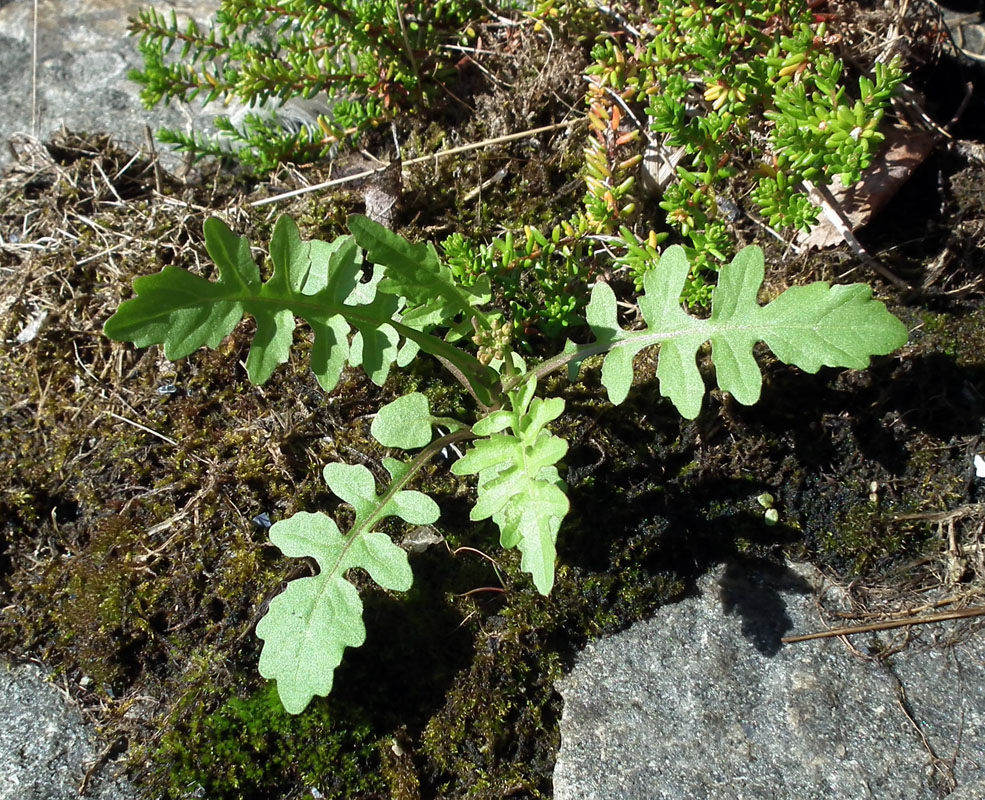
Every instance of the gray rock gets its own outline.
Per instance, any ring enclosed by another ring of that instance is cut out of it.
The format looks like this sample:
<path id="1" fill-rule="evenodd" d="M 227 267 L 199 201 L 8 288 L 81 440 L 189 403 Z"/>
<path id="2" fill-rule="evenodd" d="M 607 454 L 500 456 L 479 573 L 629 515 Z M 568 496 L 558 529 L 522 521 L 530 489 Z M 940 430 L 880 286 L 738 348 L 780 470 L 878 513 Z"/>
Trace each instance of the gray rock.
<path id="1" fill-rule="evenodd" d="M 13 160 L 5 143 L 13 134 L 29 134 L 45 140 L 63 126 L 74 131 L 111 132 L 121 144 L 135 150 L 145 144 L 145 127 L 210 130 L 214 115 L 196 106 L 160 107 L 148 112 L 139 101 L 139 86 L 126 78 L 129 70 L 143 66 L 134 40 L 127 35 L 127 18 L 149 3 L 138 0 L 38 0 L 36 85 L 37 89 L 36 108 L 34 101 L 34 5 L 32 0 L 0 0 L 0 168 Z M 162 13 L 173 7 L 180 17 L 189 15 L 204 22 L 218 5 L 206 0 L 190 0 L 182 3 L 153 3 Z M 170 169 L 180 163 L 180 157 L 161 147 L 162 162 Z M 37 120 L 31 120 L 35 107 Z"/>
<path id="2" fill-rule="evenodd" d="M 732 567 L 701 579 L 697 595 L 662 610 L 653 618 L 588 646 L 559 687 L 564 699 L 560 751 L 554 775 L 555 800 L 702 800 L 841 800 L 928 800 L 946 796 L 957 785 L 956 798 L 985 797 L 979 790 L 985 779 L 985 642 L 973 635 L 957 643 L 955 623 L 911 629 L 911 646 L 883 662 L 865 655 L 903 637 L 899 631 L 853 636 L 854 654 L 837 638 L 781 646 L 780 636 L 818 629 L 815 594 L 821 581 L 808 567 L 757 573 Z M 828 590 L 825 604 L 838 601 Z"/>
<path id="3" fill-rule="evenodd" d="M 91 727 L 84 722 L 80 713 L 45 677 L 40 669 L 32 665 L 19 666 L 13 669 L 0 665 L 0 796 L 0 800 L 62 800 L 77 797 L 88 770 L 93 769 L 85 796 L 91 800 L 132 800 L 138 793 L 126 780 L 114 776 L 114 763 L 101 760 L 103 747 Z"/>

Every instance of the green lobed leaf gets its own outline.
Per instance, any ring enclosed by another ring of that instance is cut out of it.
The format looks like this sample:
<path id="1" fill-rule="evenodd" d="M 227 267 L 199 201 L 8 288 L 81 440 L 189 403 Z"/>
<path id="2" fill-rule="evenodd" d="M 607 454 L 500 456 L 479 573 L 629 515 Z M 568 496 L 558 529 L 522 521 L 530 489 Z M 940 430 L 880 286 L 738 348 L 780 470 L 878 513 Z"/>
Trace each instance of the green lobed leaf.
<path id="1" fill-rule="evenodd" d="M 436 503 L 428 496 L 420 492 L 411 490 L 398 491 L 385 500 L 376 494 L 376 482 L 368 468 L 362 465 L 350 465 L 339 463 L 329 463 L 323 470 L 324 479 L 332 491 L 355 509 L 356 519 L 353 528 L 358 528 L 371 520 L 370 525 L 388 516 L 398 516 L 412 524 L 431 524 L 439 518 L 440 511 Z"/>
<path id="2" fill-rule="evenodd" d="M 431 441 L 432 435 L 431 416 L 427 397 L 421 393 L 415 392 L 398 398 L 380 409 L 371 424 L 371 434 L 381 445 L 407 450 L 424 447 Z"/>
<path id="3" fill-rule="evenodd" d="M 218 218 L 207 219 L 204 225 L 206 248 L 218 268 L 219 280 L 214 283 L 170 266 L 159 274 L 134 280 L 135 298 L 124 302 L 103 328 L 107 336 L 114 339 L 132 341 L 140 347 L 161 342 L 169 359 L 182 358 L 201 346 L 217 347 L 247 312 L 256 317 L 257 331 L 247 359 L 247 372 L 254 383 L 266 382 L 274 368 L 288 359 L 296 316 L 304 318 L 316 334 L 311 365 L 324 389 L 333 388 L 349 355 L 348 338 L 350 328 L 344 316 L 346 298 L 352 291 L 359 268 L 355 243 L 343 241 L 330 250 L 320 249 L 316 270 L 311 269 L 311 245 L 300 240 L 295 223 L 286 216 L 277 221 L 271 243 L 271 258 L 275 267 L 271 278 L 262 285 L 246 239 L 235 234 Z M 321 279 L 322 289 L 305 297 L 300 291 L 314 271 Z M 379 326 L 386 321 L 380 318 L 371 322 Z M 365 312 L 365 306 L 352 311 Z"/>
<path id="4" fill-rule="evenodd" d="M 567 452 L 568 443 L 546 430 L 545 425 L 563 412 L 564 399 L 531 398 L 533 379 L 512 396 L 514 413 L 499 411 L 473 425 L 473 433 L 487 434 L 488 438 L 479 439 L 450 469 L 457 475 L 478 474 L 477 501 L 470 514 L 472 520 L 491 518 L 499 528 L 501 544 L 507 548 L 517 547 L 522 553 L 521 568 L 531 574 L 538 591 L 547 596 L 553 585 L 557 532 L 570 506 L 555 465 Z M 513 433 L 501 433 L 508 427 L 512 428 Z"/>
<path id="5" fill-rule="evenodd" d="M 212 282 L 181 269 L 167 266 L 159 274 L 136 278 L 133 283 L 136 297 L 123 303 L 114 315 L 105 323 L 104 333 L 112 339 L 130 341 L 140 347 L 163 343 L 166 357 L 172 360 L 180 359 L 202 346 L 216 348 L 232 331 L 245 311 L 243 300 L 255 294 L 260 286 L 259 270 L 252 258 L 247 240 L 234 234 L 219 221 L 210 219 L 205 222 L 206 245 L 218 268 L 219 280 Z"/>
<path id="6" fill-rule="evenodd" d="M 538 479 L 528 485 L 522 502 L 510 502 L 491 518 L 501 531 L 501 542 L 504 547 L 517 547 L 521 553 L 521 569 L 532 575 L 536 587 L 542 595 L 548 595 L 552 589 L 556 556 L 556 540 L 560 525 L 569 510 L 569 503 L 556 469 L 547 468 L 538 473 Z"/>
<path id="7" fill-rule="evenodd" d="M 907 330 L 864 285 L 832 286 L 822 282 L 788 289 L 766 306 L 760 306 L 757 299 L 764 275 L 763 251 L 755 246 L 744 248 L 720 272 L 709 319 L 697 319 L 687 314 L 678 301 L 690 268 L 682 247 L 667 248 L 657 269 L 649 271 L 644 278 L 645 293 L 638 301 L 647 328 L 639 331 L 623 331 L 617 321 L 615 296 L 604 282 L 595 286 L 585 317 L 599 342 L 591 347 L 608 349 L 602 368 L 602 381 L 613 404 L 623 402 L 633 381 L 633 357 L 646 347 L 659 346 L 657 374 L 661 393 L 669 397 L 684 417 L 693 419 L 699 413 L 706 389 L 696 362 L 697 350 L 709 341 L 718 385 L 745 405 L 758 401 L 763 378 L 752 351 L 756 343 L 763 340 L 780 360 L 812 373 L 824 366 L 864 369 L 872 355 L 885 355 L 902 346 L 907 341 Z"/>
<path id="8" fill-rule="evenodd" d="M 440 261 L 433 245 L 429 243 L 413 244 L 374 221 L 362 215 L 349 215 L 347 223 L 358 244 L 366 250 L 367 256 L 371 261 L 384 267 L 386 271 L 386 279 L 380 283 L 380 291 L 402 296 L 425 309 L 418 313 L 432 321 L 438 318 L 448 319 L 462 313 L 467 318 L 475 316 L 485 319 L 479 307 L 490 301 L 488 279 L 481 280 L 471 287 L 463 287 L 456 283 L 450 269 Z"/>
<path id="9" fill-rule="evenodd" d="M 361 646 L 366 635 L 362 617 L 363 604 L 355 587 L 345 578 L 348 569 L 363 568 L 380 587 L 396 591 L 408 591 L 413 582 L 406 552 L 392 542 L 386 534 L 372 531 L 373 526 L 387 516 L 398 516 L 412 524 L 430 524 L 437 520 L 440 511 L 432 499 L 419 492 L 392 490 L 377 496 L 375 480 L 369 470 L 361 465 L 327 464 L 323 474 L 332 491 L 355 508 L 356 518 L 351 531 L 344 537 L 333 520 L 324 514 L 301 512 L 272 526 L 269 538 L 287 557 L 312 557 L 318 565 L 318 575 L 292 580 L 284 591 L 272 600 L 266 614 L 257 625 L 257 636 L 264 641 L 258 669 L 265 678 L 277 681 L 278 692 L 288 713 L 301 713 L 315 695 L 324 696 L 331 692 L 334 670 L 341 661 L 345 648 Z M 396 485 L 407 476 L 407 466 L 391 459 L 386 464 Z"/>
<path id="10" fill-rule="evenodd" d="M 310 366 L 326 392 L 335 388 L 345 365 L 362 366 L 373 381 L 382 385 L 396 359 L 406 364 L 418 347 L 443 359 L 467 379 L 482 404 L 493 405 L 497 375 L 473 356 L 417 328 L 400 323 L 400 296 L 376 292 L 385 271 L 377 268 L 369 280 L 360 282 L 362 254 L 351 236 L 343 236 L 331 243 L 302 240 L 294 221 L 283 215 L 276 223 L 269 248 L 274 274 L 263 284 L 247 240 L 233 233 L 220 219 L 210 218 L 204 225 L 206 248 L 218 268 L 219 278 L 213 282 L 171 266 L 154 275 L 134 280 L 135 297 L 123 303 L 103 327 L 107 337 L 144 346 L 162 343 L 168 359 L 182 358 L 204 345 L 215 349 L 247 313 L 256 319 L 257 329 L 246 363 L 251 382 L 262 383 L 289 357 L 296 318 L 306 321 L 314 335 Z M 400 348 L 401 336 L 414 343 Z"/>
<path id="11" fill-rule="evenodd" d="M 352 236 L 341 236 L 330 242 L 315 240 L 309 242 L 310 254 L 308 270 L 301 278 L 300 283 L 292 285 L 293 289 L 307 295 L 315 295 L 324 290 L 330 290 L 331 296 L 344 297 L 358 303 L 354 292 L 357 288 L 361 270 L 361 257 L 357 246 Z"/>
<path id="12" fill-rule="evenodd" d="M 511 411 L 505 410 L 500 410 L 491 413 L 485 417 L 477 421 L 472 427 L 472 432 L 479 436 L 488 436 L 492 434 L 501 432 L 510 426 L 514 420 L 514 415 Z"/>
<path id="13" fill-rule="evenodd" d="M 358 647 L 364 642 L 366 633 L 362 618 L 362 602 L 355 587 L 343 577 L 351 567 L 362 567 L 382 587 L 398 591 L 408 591 L 413 581 L 406 553 L 382 533 L 365 533 L 349 541 L 341 535 L 334 521 L 322 513 L 299 512 L 290 518 L 276 523 L 270 530 L 271 541 L 287 556 L 314 558 L 318 565 L 320 574 L 291 581 L 285 591 L 273 599 L 266 614 L 257 625 L 256 634 L 264 643 L 259 663 L 260 675 L 277 681 L 278 692 L 286 710 L 293 714 L 301 713 L 315 695 L 325 696 L 331 692 L 334 670 L 341 661 L 345 647 Z"/>

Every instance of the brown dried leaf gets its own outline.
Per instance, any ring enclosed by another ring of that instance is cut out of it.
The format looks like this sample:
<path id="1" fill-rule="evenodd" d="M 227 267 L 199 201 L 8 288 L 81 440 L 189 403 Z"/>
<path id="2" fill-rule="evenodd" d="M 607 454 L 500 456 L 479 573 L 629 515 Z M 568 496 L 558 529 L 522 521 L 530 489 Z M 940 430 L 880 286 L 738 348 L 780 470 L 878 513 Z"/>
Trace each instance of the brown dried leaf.
<path id="1" fill-rule="evenodd" d="M 835 200 L 839 211 L 853 231 L 868 223 L 875 215 L 895 194 L 933 149 L 939 137 L 932 133 L 909 128 L 894 127 L 888 131 L 882 150 L 859 184 L 846 189 L 837 181 L 827 188 Z M 829 219 L 827 215 L 823 215 L 809 233 L 799 235 L 797 244 L 809 249 L 835 246 L 845 241 L 845 236 Z M 823 199 L 813 190 L 810 196 L 814 205 L 823 206 Z"/>

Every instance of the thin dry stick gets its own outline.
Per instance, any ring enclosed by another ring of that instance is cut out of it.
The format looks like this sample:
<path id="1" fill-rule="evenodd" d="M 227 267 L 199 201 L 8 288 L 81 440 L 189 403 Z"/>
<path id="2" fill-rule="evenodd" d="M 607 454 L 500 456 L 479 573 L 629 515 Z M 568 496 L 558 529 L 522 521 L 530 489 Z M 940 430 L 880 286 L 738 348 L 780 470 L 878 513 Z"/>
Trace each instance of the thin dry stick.
<path id="1" fill-rule="evenodd" d="M 508 173 L 507 168 L 502 168 L 496 172 L 493 176 L 482 182 L 475 188 L 465 195 L 462 202 L 468 203 L 477 197 L 481 196 L 482 191 L 493 184 L 503 180 Z"/>
<path id="2" fill-rule="evenodd" d="M 781 641 L 785 644 L 818 639 L 898 628 L 912 625 L 925 624 L 950 620 L 967 618 L 985 615 L 985 606 L 977 607 L 928 615 L 911 619 L 889 621 L 858 626 L 842 627 L 805 635 L 782 637 Z"/>
<path id="3" fill-rule="evenodd" d="M 814 191 L 821 201 L 821 205 L 825 215 L 839 233 L 845 240 L 858 257 L 862 259 L 869 267 L 902 290 L 908 290 L 913 287 L 897 276 L 868 253 L 854 235 L 851 229 L 851 223 L 827 187 L 822 184 L 816 184 L 806 179 L 801 182 L 808 192 Z"/>
<path id="4" fill-rule="evenodd" d="M 949 511 L 937 512 L 925 512 L 895 515 L 894 520 L 924 520 L 934 522 L 950 522 L 970 516 L 983 510 L 983 504 L 968 504 Z"/>
<path id="5" fill-rule="evenodd" d="M 542 133 L 569 127 L 581 121 L 575 120 L 545 126 L 457 147 L 401 162 L 403 167 L 435 161 L 441 157 L 453 155 L 493 145 L 531 137 Z M 250 203 L 249 206 L 255 207 L 273 203 L 311 192 L 329 188 L 368 177 L 383 171 L 389 167 L 390 163 L 384 163 L 379 167 L 352 175 L 301 188 Z"/>
<path id="6" fill-rule="evenodd" d="M 153 134 L 150 125 L 144 125 L 145 143 L 153 166 L 156 194 L 162 194 L 162 171 L 154 142 Z"/>
<path id="7" fill-rule="evenodd" d="M 120 745 L 120 741 L 113 741 L 108 743 L 88 768 L 78 788 L 78 796 L 83 797 L 88 793 L 91 782 L 96 773 L 102 766 L 106 764 L 116 748 Z"/>
<path id="8" fill-rule="evenodd" d="M 173 446 L 177 447 L 181 446 L 176 441 L 140 423 L 107 410 L 105 414 L 148 433 Z"/>
<path id="9" fill-rule="evenodd" d="M 398 20 L 402 38 L 410 63 L 412 71 L 419 87 L 421 83 L 421 80 L 416 61 L 409 39 L 405 20 L 403 10 L 398 7 L 397 12 Z"/>
<path id="10" fill-rule="evenodd" d="M 939 757 L 927 736 L 922 725 L 918 723 L 914 716 L 913 710 L 907 697 L 905 688 L 901 680 L 895 674 L 891 672 L 895 685 L 896 698 L 899 707 L 904 716 L 920 739 L 927 753 L 930 757 L 933 768 L 940 773 L 949 792 L 956 787 L 956 783 L 953 772 L 953 761 Z"/>

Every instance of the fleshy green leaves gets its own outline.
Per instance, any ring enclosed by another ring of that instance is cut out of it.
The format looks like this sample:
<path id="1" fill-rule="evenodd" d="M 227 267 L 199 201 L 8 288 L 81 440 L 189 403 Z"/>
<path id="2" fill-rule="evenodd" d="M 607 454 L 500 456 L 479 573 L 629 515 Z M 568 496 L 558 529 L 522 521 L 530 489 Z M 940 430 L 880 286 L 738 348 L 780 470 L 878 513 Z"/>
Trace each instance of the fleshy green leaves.
<path id="1" fill-rule="evenodd" d="M 766 306 L 757 305 L 757 297 L 764 275 L 763 254 L 758 247 L 745 247 L 729 264 L 721 269 L 709 320 L 691 317 L 681 308 L 679 297 L 690 268 L 682 247 L 667 248 L 657 268 L 647 273 L 639 306 L 647 326 L 645 330 L 628 332 L 620 329 L 616 317 L 616 301 L 611 289 L 605 283 L 597 283 L 585 315 L 600 345 L 607 345 L 609 350 L 603 363 L 602 380 L 613 403 L 623 402 L 633 381 L 633 357 L 645 347 L 660 346 L 657 372 L 661 393 L 669 397 L 684 417 L 693 418 L 699 413 L 705 389 L 696 361 L 697 349 L 710 340 L 718 385 L 745 405 L 758 402 L 763 378 L 752 352 L 755 344 L 763 340 L 780 360 L 814 374 L 821 366 L 866 368 L 872 355 L 886 355 L 907 342 L 907 328 L 872 297 L 870 288 L 860 284 L 831 286 L 822 282 L 788 289 Z"/>
<path id="2" fill-rule="evenodd" d="M 470 515 L 472 521 L 491 517 L 500 529 L 502 545 L 507 548 L 517 547 L 522 552 L 521 568 L 531 574 L 535 585 L 542 594 L 547 595 L 553 586 L 556 538 L 561 522 L 570 508 L 556 465 L 567 451 L 567 442 L 547 431 L 545 425 L 563 412 L 565 400 L 532 398 L 535 382 L 531 380 L 511 396 L 514 411 L 497 411 L 473 425 L 473 433 L 489 437 L 476 441 L 472 449 L 451 467 L 454 474 L 478 474 L 478 499 Z M 503 433 L 508 427 L 513 433 Z"/>
<path id="3" fill-rule="evenodd" d="M 371 531 L 374 525 L 387 516 L 397 516 L 413 524 L 431 524 L 440 514 L 434 501 L 419 492 L 398 490 L 404 479 L 403 464 L 391 461 L 387 466 L 395 480 L 384 496 L 377 496 L 373 475 L 362 465 L 329 464 L 324 471 L 325 480 L 336 495 L 354 507 L 356 516 L 351 532 L 343 537 L 334 521 L 324 514 L 301 512 L 272 526 L 269 538 L 288 557 L 312 557 L 320 568 L 317 575 L 290 581 L 285 591 L 272 600 L 267 613 L 256 627 L 257 636 L 264 641 L 258 670 L 266 678 L 276 680 L 279 695 L 287 712 L 300 714 L 315 695 L 326 696 L 331 690 L 334 671 L 342 659 L 344 648 L 361 646 L 367 634 L 362 620 L 362 602 L 356 589 L 344 576 L 350 568 L 363 568 L 381 588 L 406 592 L 413 582 L 406 552 L 381 533 Z"/>

